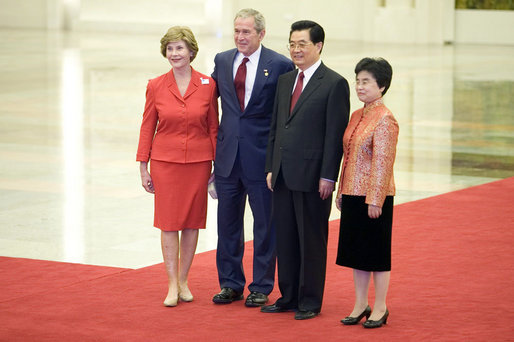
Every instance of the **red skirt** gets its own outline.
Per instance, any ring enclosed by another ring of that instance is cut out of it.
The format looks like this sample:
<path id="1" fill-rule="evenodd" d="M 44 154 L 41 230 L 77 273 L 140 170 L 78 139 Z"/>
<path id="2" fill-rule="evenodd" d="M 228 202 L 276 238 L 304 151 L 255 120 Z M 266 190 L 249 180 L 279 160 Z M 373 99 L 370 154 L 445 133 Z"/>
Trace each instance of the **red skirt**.
<path id="1" fill-rule="evenodd" d="M 155 191 L 154 216 L 154 226 L 164 231 L 179 231 L 185 229 L 202 229 L 206 227 L 207 207 L 207 185 L 211 170 L 212 161 L 182 164 L 155 160 L 151 160 L 150 165 L 150 171 Z"/>

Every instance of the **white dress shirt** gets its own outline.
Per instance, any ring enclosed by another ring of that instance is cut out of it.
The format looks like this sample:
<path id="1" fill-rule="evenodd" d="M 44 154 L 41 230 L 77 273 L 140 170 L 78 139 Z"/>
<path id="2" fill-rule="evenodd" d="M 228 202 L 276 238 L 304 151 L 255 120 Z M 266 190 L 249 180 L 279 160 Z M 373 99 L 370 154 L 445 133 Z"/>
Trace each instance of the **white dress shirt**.
<path id="1" fill-rule="evenodd" d="M 246 64 L 247 71 L 246 75 L 245 88 L 245 99 L 244 101 L 245 109 L 250 99 L 255 81 L 256 74 L 260 56 L 262 48 L 261 44 L 258 49 L 251 55 L 249 56 L 245 56 L 238 51 L 234 60 L 233 69 L 233 78 L 234 78 L 241 63 L 244 57 L 248 57 L 249 60 Z"/>
<path id="2" fill-rule="evenodd" d="M 299 74 L 303 71 L 304 75 L 302 91 L 306 88 L 305 87 L 310 79 L 317 69 L 321 64 L 321 59 L 317 59 L 319 60 L 316 62 L 311 66 L 305 70 L 301 70 L 300 68 L 298 73 L 292 90 L 292 94 L 293 93 L 297 83 Z"/>

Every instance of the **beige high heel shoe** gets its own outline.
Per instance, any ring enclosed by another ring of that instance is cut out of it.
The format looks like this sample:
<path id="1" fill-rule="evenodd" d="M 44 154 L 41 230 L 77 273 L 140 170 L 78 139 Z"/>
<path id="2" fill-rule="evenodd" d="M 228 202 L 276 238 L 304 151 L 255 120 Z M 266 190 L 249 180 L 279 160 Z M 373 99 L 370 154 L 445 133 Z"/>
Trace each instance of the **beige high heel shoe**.
<path id="1" fill-rule="evenodd" d="M 192 302 L 194 298 L 186 284 L 185 288 L 181 288 L 179 285 L 179 299 L 185 302 Z"/>
<path id="2" fill-rule="evenodd" d="M 178 305 L 178 297 L 174 298 L 166 298 L 163 303 L 165 307 L 174 307 Z"/>
<path id="3" fill-rule="evenodd" d="M 178 293 L 175 297 L 171 296 L 170 297 L 170 292 L 168 292 L 167 296 L 163 303 L 165 307 L 174 307 L 178 305 L 179 298 L 179 294 Z M 177 288 L 178 292 L 180 292 L 179 288 L 178 290 Z"/>

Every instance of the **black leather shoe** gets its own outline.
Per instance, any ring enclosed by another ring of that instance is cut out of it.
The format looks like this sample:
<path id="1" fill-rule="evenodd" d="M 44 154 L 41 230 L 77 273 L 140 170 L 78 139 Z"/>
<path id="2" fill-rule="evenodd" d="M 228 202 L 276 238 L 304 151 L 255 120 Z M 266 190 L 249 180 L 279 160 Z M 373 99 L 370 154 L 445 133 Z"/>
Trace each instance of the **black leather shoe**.
<path id="1" fill-rule="evenodd" d="M 374 321 L 375 320 L 367 320 L 362 324 L 364 328 L 378 328 L 387 323 L 387 319 L 389 315 L 389 313 L 387 309 L 386 310 L 386 311 L 382 317 L 378 320 Z"/>
<path id="2" fill-rule="evenodd" d="M 251 292 L 246 299 L 245 304 L 248 307 L 255 307 L 262 306 L 268 302 L 268 297 L 266 294 L 258 292 Z"/>
<path id="3" fill-rule="evenodd" d="M 364 317 L 366 317 L 367 320 L 371 314 L 371 309 L 368 305 L 365 309 L 359 316 L 355 317 L 348 316 L 341 320 L 341 323 L 345 325 L 355 325 L 359 323 L 362 319 Z"/>
<path id="4" fill-rule="evenodd" d="M 311 311 L 307 311 L 299 310 L 301 311 L 297 311 L 295 315 L 295 320 L 303 320 L 310 319 L 316 317 L 319 313 Z"/>
<path id="5" fill-rule="evenodd" d="M 286 308 L 281 307 L 276 305 L 277 304 L 273 304 L 271 305 L 266 305 L 261 307 L 261 312 L 266 313 L 279 313 L 283 312 L 294 311 L 294 310 Z"/>
<path id="6" fill-rule="evenodd" d="M 228 304 L 233 302 L 234 301 L 238 300 L 242 300 L 244 297 L 242 293 L 239 293 L 234 290 L 230 288 L 222 288 L 221 292 L 217 294 L 213 297 L 213 302 L 217 304 Z"/>

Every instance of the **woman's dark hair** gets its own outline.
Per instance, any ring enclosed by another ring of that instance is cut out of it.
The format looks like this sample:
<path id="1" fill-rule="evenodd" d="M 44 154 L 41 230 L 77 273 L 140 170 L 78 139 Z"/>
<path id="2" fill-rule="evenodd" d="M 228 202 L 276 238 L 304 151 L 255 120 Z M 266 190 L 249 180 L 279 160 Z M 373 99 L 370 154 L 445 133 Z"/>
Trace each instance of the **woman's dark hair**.
<path id="1" fill-rule="evenodd" d="M 320 42 L 324 44 L 325 33 L 323 29 L 320 25 L 313 21 L 307 20 L 303 20 L 292 23 L 289 38 L 290 39 L 293 32 L 298 31 L 309 30 L 309 35 L 311 40 L 313 44 Z"/>
<path id="2" fill-rule="evenodd" d="M 371 58 L 367 57 L 360 60 L 357 64 L 355 68 L 355 75 L 362 71 L 366 71 L 373 75 L 379 87 L 380 88 L 384 87 L 384 91 L 382 92 L 382 96 L 385 95 L 391 83 L 392 77 L 392 68 L 390 64 L 384 59 L 380 57 L 376 58 Z"/>

